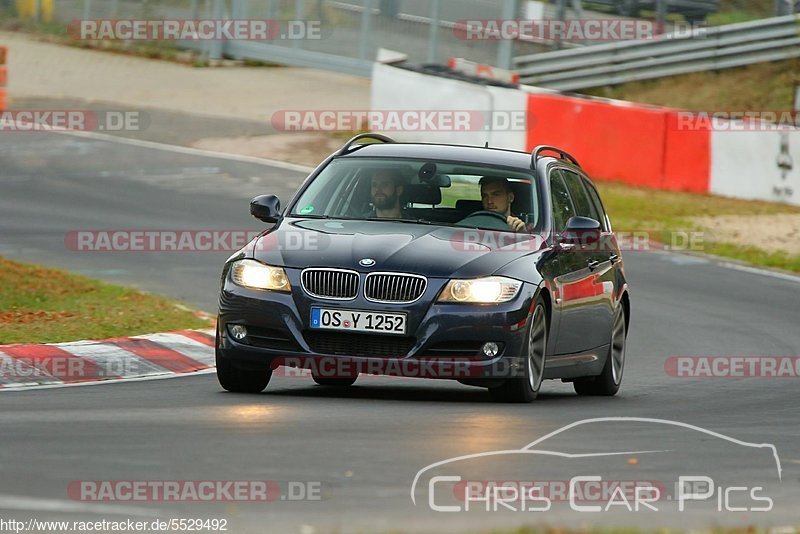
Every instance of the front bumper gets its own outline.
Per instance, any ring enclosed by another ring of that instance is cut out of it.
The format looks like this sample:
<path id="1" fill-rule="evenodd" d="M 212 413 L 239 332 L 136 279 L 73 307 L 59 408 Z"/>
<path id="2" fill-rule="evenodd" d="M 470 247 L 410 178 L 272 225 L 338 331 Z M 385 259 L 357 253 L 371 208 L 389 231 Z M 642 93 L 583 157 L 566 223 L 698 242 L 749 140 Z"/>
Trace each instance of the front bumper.
<path id="1" fill-rule="evenodd" d="M 241 368 L 264 369 L 283 366 L 307 368 L 320 375 L 343 376 L 361 373 L 464 380 L 505 379 L 518 374 L 522 368 L 519 358 L 527 341 L 528 320 L 537 290 L 536 286 L 525 283 L 513 301 L 496 305 L 433 304 L 447 280 L 429 279 L 427 290 L 421 299 L 409 304 L 383 304 L 368 301 L 361 296 L 347 302 L 312 298 L 301 289 L 298 270 L 286 269 L 293 289 L 292 293 L 252 290 L 235 285 L 226 277 L 220 294 L 217 351 L 219 357 L 232 360 Z M 383 335 L 314 330 L 309 327 L 312 306 L 407 314 L 407 336 Z M 249 336 L 240 342 L 231 337 L 228 325 L 246 325 Z M 480 346 L 489 341 L 497 343 L 501 350 L 492 358 L 481 355 Z"/>

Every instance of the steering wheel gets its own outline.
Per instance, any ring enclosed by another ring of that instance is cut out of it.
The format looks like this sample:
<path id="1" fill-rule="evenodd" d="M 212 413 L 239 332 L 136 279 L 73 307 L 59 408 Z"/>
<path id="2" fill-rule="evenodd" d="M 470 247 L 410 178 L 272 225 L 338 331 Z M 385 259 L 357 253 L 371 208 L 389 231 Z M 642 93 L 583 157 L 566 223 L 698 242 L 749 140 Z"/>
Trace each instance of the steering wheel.
<path id="1" fill-rule="evenodd" d="M 499 213 L 493 211 L 481 210 L 482 211 L 477 211 L 469 215 L 457 223 L 460 226 L 478 227 L 480 228 L 500 230 L 508 230 L 511 228 L 506 221 L 506 217 Z"/>

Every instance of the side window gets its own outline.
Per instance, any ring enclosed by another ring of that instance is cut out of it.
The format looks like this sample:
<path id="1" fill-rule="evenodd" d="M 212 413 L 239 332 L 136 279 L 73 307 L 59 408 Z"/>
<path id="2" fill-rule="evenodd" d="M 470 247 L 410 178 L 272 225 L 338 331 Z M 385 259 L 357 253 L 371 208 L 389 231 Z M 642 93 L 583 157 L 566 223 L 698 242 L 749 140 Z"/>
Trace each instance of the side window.
<path id="1" fill-rule="evenodd" d="M 551 171 L 550 178 L 550 184 L 554 223 L 554 231 L 559 232 L 563 231 L 566 227 L 567 222 L 575 213 L 568 191 L 560 172 L 556 171 Z"/>
<path id="2" fill-rule="evenodd" d="M 602 222 L 601 218 L 582 183 L 582 178 L 576 174 L 572 172 L 564 170 L 559 170 L 564 178 L 567 188 L 572 199 L 578 216 L 587 217 Z"/>
<path id="3" fill-rule="evenodd" d="M 597 192 L 594 186 L 590 183 L 587 180 L 583 179 L 583 184 L 597 210 L 601 218 L 599 219 L 602 227 L 604 231 L 608 231 L 606 220 L 606 214 L 604 210 L 603 205 Z"/>

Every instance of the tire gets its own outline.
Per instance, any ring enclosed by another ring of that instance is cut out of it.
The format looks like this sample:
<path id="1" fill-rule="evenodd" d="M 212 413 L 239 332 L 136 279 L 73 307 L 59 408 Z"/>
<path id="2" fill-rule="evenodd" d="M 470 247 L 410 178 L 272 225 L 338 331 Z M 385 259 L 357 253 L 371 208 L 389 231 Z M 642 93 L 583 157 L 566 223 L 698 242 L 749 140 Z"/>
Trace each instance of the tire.
<path id="1" fill-rule="evenodd" d="M 574 381 L 573 386 L 578 395 L 605 396 L 614 396 L 619 390 L 622 382 L 625 360 L 626 340 L 627 332 L 625 315 L 623 305 L 619 305 L 617 310 L 612 328 L 612 334 L 606 361 L 601 374 L 595 377 L 578 379 Z"/>
<path id="2" fill-rule="evenodd" d="M 227 359 L 220 356 L 218 348 L 216 351 L 216 372 L 219 383 L 224 389 L 230 392 L 241 393 L 258 393 L 262 391 L 267 387 L 272 375 L 272 370 L 248 370 L 237 368 L 234 363 Z"/>
<path id="3" fill-rule="evenodd" d="M 353 385 L 359 376 L 340 378 L 334 378 L 320 377 L 312 375 L 313 380 L 319 385 L 323 386 L 334 387 L 348 387 Z"/>
<path id="4" fill-rule="evenodd" d="M 489 392 L 495 401 L 513 403 L 528 403 L 534 400 L 537 396 L 543 380 L 548 333 L 548 321 L 546 315 L 546 309 L 542 300 L 538 299 L 529 323 L 527 334 L 527 343 L 522 355 L 526 363 L 523 376 L 515 377 L 508 380 L 496 387 L 489 388 Z"/>

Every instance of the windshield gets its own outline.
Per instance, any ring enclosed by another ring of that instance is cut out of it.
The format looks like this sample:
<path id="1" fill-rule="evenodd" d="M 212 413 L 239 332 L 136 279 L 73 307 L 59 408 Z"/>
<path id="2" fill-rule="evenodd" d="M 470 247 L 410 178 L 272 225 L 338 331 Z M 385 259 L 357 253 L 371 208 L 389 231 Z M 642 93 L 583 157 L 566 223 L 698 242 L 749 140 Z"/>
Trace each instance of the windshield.
<path id="1" fill-rule="evenodd" d="M 535 231 L 539 228 L 540 210 L 539 195 L 532 174 L 522 171 L 457 162 L 407 159 L 365 158 L 343 158 L 332 161 L 313 181 L 294 204 L 291 215 L 355 219 L 383 219 L 470 227 L 495 230 L 511 230 L 504 221 L 510 216 L 525 221 L 527 231 Z"/>

